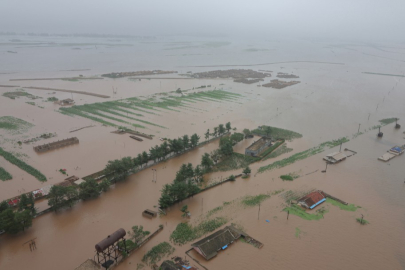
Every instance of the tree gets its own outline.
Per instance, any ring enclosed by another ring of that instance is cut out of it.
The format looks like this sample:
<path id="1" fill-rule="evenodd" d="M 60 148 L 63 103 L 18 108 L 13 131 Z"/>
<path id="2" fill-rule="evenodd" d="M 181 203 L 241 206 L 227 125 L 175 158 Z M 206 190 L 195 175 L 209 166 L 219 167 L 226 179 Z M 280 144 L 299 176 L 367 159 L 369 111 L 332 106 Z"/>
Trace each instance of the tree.
<path id="1" fill-rule="evenodd" d="M 65 205 L 65 202 L 66 188 L 62 186 L 53 185 L 55 186 L 52 186 L 48 195 L 48 205 L 50 206 L 52 210 L 56 212 Z"/>
<path id="2" fill-rule="evenodd" d="M 233 152 L 233 150 L 232 143 L 229 137 L 224 137 L 220 139 L 220 144 L 219 142 L 220 148 L 220 153 L 225 156 L 228 156 L 232 154 Z"/>
<path id="3" fill-rule="evenodd" d="M 20 196 L 20 200 L 18 204 L 18 210 L 20 211 L 24 210 L 28 208 L 29 200 L 27 195 L 25 194 L 23 194 Z"/>
<path id="4" fill-rule="evenodd" d="M 0 204 L 0 213 L 1 213 L 9 208 L 9 204 L 5 201 L 2 201 Z"/>
<path id="5" fill-rule="evenodd" d="M 188 216 L 189 211 L 188 210 L 188 206 L 186 205 L 184 205 L 181 209 L 182 214 L 183 212 L 182 216 L 183 218 Z"/>
<path id="6" fill-rule="evenodd" d="M 100 189 L 96 181 L 97 180 L 91 179 L 88 180 L 80 184 L 80 187 L 79 198 L 83 200 L 92 199 L 97 198 L 100 194 Z"/>
<path id="7" fill-rule="evenodd" d="M 216 164 L 218 162 L 221 156 L 220 150 L 218 149 L 214 150 L 210 153 L 211 160 L 212 159 L 215 163 Z"/>
<path id="8" fill-rule="evenodd" d="M 159 157 L 158 150 L 159 147 L 156 145 L 157 146 L 153 147 L 149 150 L 149 156 L 151 160 L 153 160 L 156 164 L 156 159 L 160 158 Z"/>
<path id="9" fill-rule="evenodd" d="M 223 124 L 220 124 L 218 128 L 218 132 L 220 136 L 221 135 L 225 133 L 225 128 Z"/>
<path id="10" fill-rule="evenodd" d="M 243 132 L 246 140 L 249 136 L 251 136 L 251 131 L 248 129 L 244 129 Z"/>
<path id="11" fill-rule="evenodd" d="M 204 135 L 205 135 L 205 139 L 208 140 L 210 136 L 210 131 L 208 128 L 206 132 Z"/>
<path id="12" fill-rule="evenodd" d="M 202 170 L 200 165 L 197 165 L 194 170 L 194 181 L 197 183 L 201 182 L 203 179 L 203 170 Z"/>
<path id="13" fill-rule="evenodd" d="M 248 165 L 243 171 L 243 174 L 247 175 L 251 173 L 251 170 Z"/>
<path id="14" fill-rule="evenodd" d="M 146 151 L 143 151 L 142 154 L 142 164 L 146 164 L 146 166 L 149 160 L 149 157 Z"/>
<path id="15" fill-rule="evenodd" d="M 196 133 L 192 135 L 190 141 L 191 147 L 193 148 L 197 146 L 199 142 L 200 137 L 196 134 Z"/>
<path id="16" fill-rule="evenodd" d="M 25 231 L 25 229 L 31 227 L 32 225 L 32 221 L 33 217 L 31 214 L 30 210 L 23 210 L 25 211 L 15 213 L 15 223 L 18 225 L 16 225 L 20 230 Z"/>
<path id="17" fill-rule="evenodd" d="M 211 159 L 209 154 L 207 153 L 206 153 L 202 156 L 201 165 L 207 172 L 213 165 L 214 165 L 212 159 Z"/>
<path id="18" fill-rule="evenodd" d="M 142 167 L 143 163 L 143 159 L 142 154 L 138 154 L 136 158 L 137 162 L 138 165 Z"/>
<path id="19" fill-rule="evenodd" d="M 231 135 L 230 138 L 230 139 L 232 143 L 232 145 L 234 145 L 243 140 L 244 139 L 244 135 L 241 133 L 235 133 Z"/>
<path id="20" fill-rule="evenodd" d="M 101 191 L 105 192 L 109 190 L 111 182 L 107 179 L 104 179 L 103 181 L 99 183 L 99 187 Z"/>
<path id="21" fill-rule="evenodd" d="M 236 177 L 233 175 L 232 174 L 229 178 L 230 181 L 235 181 Z"/>
<path id="22" fill-rule="evenodd" d="M 74 186 L 70 186 L 65 188 L 65 205 L 70 207 L 71 208 L 79 199 L 79 194 L 76 187 Z"/>
<path id="23" fill-rule="evenodd" d="M 150 233 L 149 231 L 145 231 L 143 230 L 143 226 L 133 226 L 132 229 L 132 231 L 128 231 L 128 233 L 130 236 L 130 237 L 134 242 L 137 246 L 140 242 L 141 243 L 145 236 L 149 235 Z"/>
<path id="24" fill-rule="evenodd" d="M 7 233 L 11 234 L 15 234 L 19 232 L 23 229 L 22 224 L 17 221 L 16 218 L 16 213 L 10 208 L 9 208 L 5 210 L 0 214 L 0 228 L 1 228 Z"/>
<path id="25" fill-rule="evenodd" d="M 190 141 L 188 135 L 184 135 L 182 139 L 183 145 L 183 151 L 184 151 L 188 148 L 190 147 Z"/>
<path id="26" fill-rule="evenodd" d="M 215 137 L 218 135 L 218 127 L 214 127 L 214 131 L 212 135 Z"/>
<path id="27" fill-rule="evenodd" d="M 232 128 L 231 127 L 231 123 L 229 122 L 227 122 L 225 126 L 225 127 L 228 133 Z"/>
<path id="28" fill-rule="evenodd" d="M 271 132 L 271 127 L 267 126 L 262 126 L 262 128 L 264 132 L 266 135 L 266 137 L 270 137 L 269 136 Z"/>

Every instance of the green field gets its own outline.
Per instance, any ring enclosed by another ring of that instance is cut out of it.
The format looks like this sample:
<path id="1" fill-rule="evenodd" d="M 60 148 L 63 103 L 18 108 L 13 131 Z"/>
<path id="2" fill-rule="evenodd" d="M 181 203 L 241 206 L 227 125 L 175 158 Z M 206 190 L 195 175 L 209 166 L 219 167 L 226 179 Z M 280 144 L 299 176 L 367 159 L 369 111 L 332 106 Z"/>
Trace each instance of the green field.
<path id="1" fill-rule="evenodd" d="M 154 112 L 162 112 L 165 110 L 180 112 L 179 109 L 188 110 L 196 110 L 191 105 L 196 102 L 221 101 L 221 100 L 230 101 L 236 100 L 242 95 L 220 90 L 213 90 L 204 92 L 196 93 L 180 96 L 168 96 L 157 98 L 153 98 L 143 99 L 136 97 L 121 100 L 73 106 L 71 107 L 63 107 L 59 109 L 61 113 L 71 116 L 78 116 L 90 119 L 108 126 L 129 125 L 134 127 L 145 128 L 148 126 L 153 126 L 161 128 L 167 128 L 163 126 L 143 119 L 145 114 L 157 114 Z"/>
<path id="2" fill-rule="evenodd" d="M 275 127 L 267 126 L 262 126 L 262 128 L 260 129 L 256 129 L 252 130 L 252 133 L 255 135 L 261 136 L 265 136 L 267 135 L 263 127 L 270 127 L 270 131 L 269 136 L 274 139 L 282 139 L 290 141 L 294 139 L 301 138 L 302 136 L 303 135 L 296 132 L 288 130 Z"/>
<path id="3" fill-rule="evenodd" d="M 35 126 L 21 119 L 10 116 L 2 116 L 4 117 L 0 117 L 0 130 L 6 130 L 14 134 L 24 132 L 28 130 L 30 128 Z"/>
<path id="4" fill-rule="evenodd" d="M 242 154 L 233 152 L 231 155 L 225 157 L 213 167 L 212 171 L 227 171 L 237 169 L 245 168 L 250 164 L 259 161 L 260 159 L 259 157 L 255 157 L 249 156 Z"/>
<path id="5" fill-rule="evenodd" d="M 43 182 L 47 181 L 46 177 L 39 171 L 31 166 L 27 164 L 23 161 L 19 159 L 12 154 L 4 150 L 0 147 L 0 156 L 4 157 L 6 160 L 15 165 L 21 169 L 25 171 L 29 174 L 33 176 L 40 181 Z"/>

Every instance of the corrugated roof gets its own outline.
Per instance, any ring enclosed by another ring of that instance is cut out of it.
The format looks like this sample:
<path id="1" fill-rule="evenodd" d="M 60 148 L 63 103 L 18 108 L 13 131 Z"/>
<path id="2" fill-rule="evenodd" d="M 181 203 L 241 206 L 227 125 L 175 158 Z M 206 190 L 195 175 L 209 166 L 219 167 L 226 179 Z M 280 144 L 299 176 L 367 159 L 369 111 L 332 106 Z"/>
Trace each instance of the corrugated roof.
<path id="1" fill-rule="evenodd" d="M 214 233 L 199 241 L 191 245 L 192 246 L 199 249 L 206 259 L 208 260 L 216 256 L 217 255 L 217 251 L 221 249 L 223 247 L 230 244 L 231 243 L 235 240 L 235 238 L 228 228 L 224 229 Z"/>
<path id="2" fill-rule="evenodd" d="M 309 207 L 310 207 L 316 204 L 320 201 L 325 198 L 319 191 L 315 191 L 307 195 L 301 199 L 300 200 L 300 201 L 304 201 L 308 206 Z"/>
<path id="3" fill-rule="evenodd" d="M 347 157 L 344 153 L 340 152 L 336 152 L 332 153 L 326 156 L 332 158 L 338 161 L 345 159 Z"/>

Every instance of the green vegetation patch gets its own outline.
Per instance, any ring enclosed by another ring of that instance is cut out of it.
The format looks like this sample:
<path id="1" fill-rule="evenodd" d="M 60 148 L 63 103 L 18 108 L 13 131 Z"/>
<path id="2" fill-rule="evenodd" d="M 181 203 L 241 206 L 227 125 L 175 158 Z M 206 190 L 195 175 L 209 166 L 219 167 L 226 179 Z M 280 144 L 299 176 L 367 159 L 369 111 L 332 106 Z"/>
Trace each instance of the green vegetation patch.
<path id="1" fill-rule="evenodd" d="M 125 240 L 125 244 L 127 249 L 130 251 L 136 248 L 137 246 L 137 244 L 133 242 L 134 241 L 127 239 L 129 240 Z M 120 241 L 118 245 L 120 248 L 124 248 L 124 244 L 121 240 L 121 243 Z"/>
<path id="2" fill-rule="evenodd" d="M 222 210 L 223 210 L 223 206 L 219 206 L 213 209 L 208 212 L 206 217 L 208 218 L 212 215 Z"/>
<path id="3" fill-rule="evenodd" d="M 358 218 L 356 218 L 356 221 L 361 224 L 364 225 L 371 223 L 370 222 L 364 219 Z"/>
<path id="4" fill-rule="evenodd" d="M 226 171 L 238 169 L 247 167 L 250 164 L 259 161 L 260 159 L 259 157 L 255 157 L 249 156 L 242 154 L 233 152 L 231 155 L 226 156 L 219 162 L 213 167 L 213 171 Z"/>
<path id="5" fill-rule="evenodd" d="M 25 131 L 34 126 L 32 124 L 18 118 L 17 118 L 10 116 L 2 116 L 4 117 L 0 117 L 0 129 L 1 129 L 7 130 L 12 132 L 21 131 L 19 132 Z"/>
<path id="6" fill-rule="evenodd" d="M 0 180 L 5 181 L 10 180 L 12 179 L 12 175 L 4 169 L 5 168 L 0 167 Z"/>
<path id="7" fill-rule="evenodd" d="M 360 206 L 356 206 L 353 204 L 351 204 L 345 205 L 335 200 L 330 198 L 326 198 L 326 202 L 338 207 L 342 210 L 349 211 L 355 211 L 359 208 L 361 208 Z"/>
<path id="8" fill-rule="evenodd" d="M 170 244 L 166 242 L 163 242 L 155 246 L 150 250 L 143 256 L 142 261 L 149 265 L 152 265 L 159 261 L 163 258 L 171 254 L 175 251 L 175 248 L 170 245 Z"/>
<path id="9" fill-rule="evenodd" d="M 273 151 L 269 154 L 265 156 L 264 155 L 263 161 L 268 159 L 277 157 L 283 154 L 288 153 L 294 150 L 292 148 L 288 148 L 285 143 Z"/>
<path id="10" fill-rule="evenodd" d="M 27 104 L 35 106 L 35 102 L 26 102 Z"/>
<path id="11" fill-rule="evenodd" d="M 246 206 L 254 206 L 258 205 L 264 201 L 265 200 L 271 197 L 269 194 L 258 194 L 260 195 L 252 196 L 247 196 L 242 199 L 242 204 Z"/>
<path id="12" fill-rule="evenodd" d="M 294 204 L 289 207 L 284 208 L 283 211 L 288 212 L 288 210 L 290 214 L 295 215 L 306 220 L 318 220 L 323 218 L 323 214 L 329 212 L 324 208 L 322 208 L 316 211 L 315 214 L 314 214 L 307 212 L 301 207 L 297 205 Z"/>
<path id="13" fill-rule="evenodd" d="M 300 238 L 301 232 L 300 228 L 296 227 L 295 230 L 295 236 L 296 238 Z"/>
<path id="14" fill-rule="evenodd" d="M 275 139 L 282 139 L 290 141 L 294 139 L 301 138 L 302 136 L 303 135 L 296 132 L 288 130 L 275 127 L 267 126 L 262 126 L 262 128 L 260 129 L 256 129 L 252 130 L 252 133 L 256 135 L 262 136 L 266 136 L 267 135 L 266 131 L 266 127 L 270 128 L 269 136 Z"/>
<path id="15" fill-rule="evenodd" d="M 47 181 L 46 177 L 39 171 L 31 166 L 27 164 L 23 161 L 19 159 L 12 154 L 4 150 L 0 147 L 0 156 L 3 156 L 6 160 L 15 165 L 21 169 L 25 171 L 29 174 L 33 176 L 40 181 L 43 182 Z"/>
<path id="16" fill-rule="evenodd" d="M 170 236 L 170 240 L 175 244 L 185 244 L 198 238 L 199 238 L 205 234 L 213 231 L 227 223 L 227 219 L 223 217 L 218 217 L 210 220 L 206 220 L 202 222 L 196 226 L 193 226 L 187 223 L 182 223 L 178 224 L 176 228 Z"/>
<path id="17" fill-rule="evenodd" d="M 284 140 L 280 140 L 282 141 L 278 141 L 274 144 L 268 148 L 260 154 L 260 157 L 264 158 L 271 153 L 286 141 Z"/>
<path id="18" fill-rule="evenodd" d="M 396 122 L 398 118 L 385 118 L 387 119 L 382 119 L 378 121 L 383 125 L 386 125 Z"/>
<path id="19" fill-rule="evenodd" d="M 285 181 L 292 181 L 295 179 L 290 175 L 281 175 L 280 178 Z"/>
<path id="20" fill-rule="evenodd" d="M 24 91 L 16 91 L 12 92 L 5 92 L 3 95 L 3 96 L 11 99 L 15 99 L 21 97 L 26 97 L 30 99 L 36 99 L 40 98 L 40 97 L 32 95 Z"/>
<path id="21" fill-rule="evenodd" d="M 52 102 L 58 101 L 59 99 L 55 97 L 49 97 L 48 96 L 47 101 Z"/>

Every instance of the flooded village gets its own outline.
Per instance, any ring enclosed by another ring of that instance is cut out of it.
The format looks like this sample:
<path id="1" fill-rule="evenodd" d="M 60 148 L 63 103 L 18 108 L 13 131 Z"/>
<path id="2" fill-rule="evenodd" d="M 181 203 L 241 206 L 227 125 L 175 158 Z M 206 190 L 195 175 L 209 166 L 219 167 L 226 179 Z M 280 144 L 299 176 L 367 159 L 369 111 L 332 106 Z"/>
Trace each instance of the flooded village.
<path id="1" fill-rule="evenodd" d="M 72 37 L 70 43 L 51 37 L 20 37 L 21 41 L 10 41 L 10 36 L 2 35 L 0 41 L 3 62 L 0 66 L 0 269 L 119 269 L 200 269 L 405 269 L 404 240 L 405 144 L 405 112 L 404 49 L 397 44 L 351 44 L 322 41 L 310 43 L 295 40 L 257 41 L 255 47 L 270 50 L 252 50 L 250 42 L 221 38 L 204 39 L 177 37 L 162 37 L 157 40 L 125 39 L 118 41 Z M 136 61 L 127 56 L 143 51 Z M 40 64 L 35 54 L 42 52 L 44 59 Z"/>

